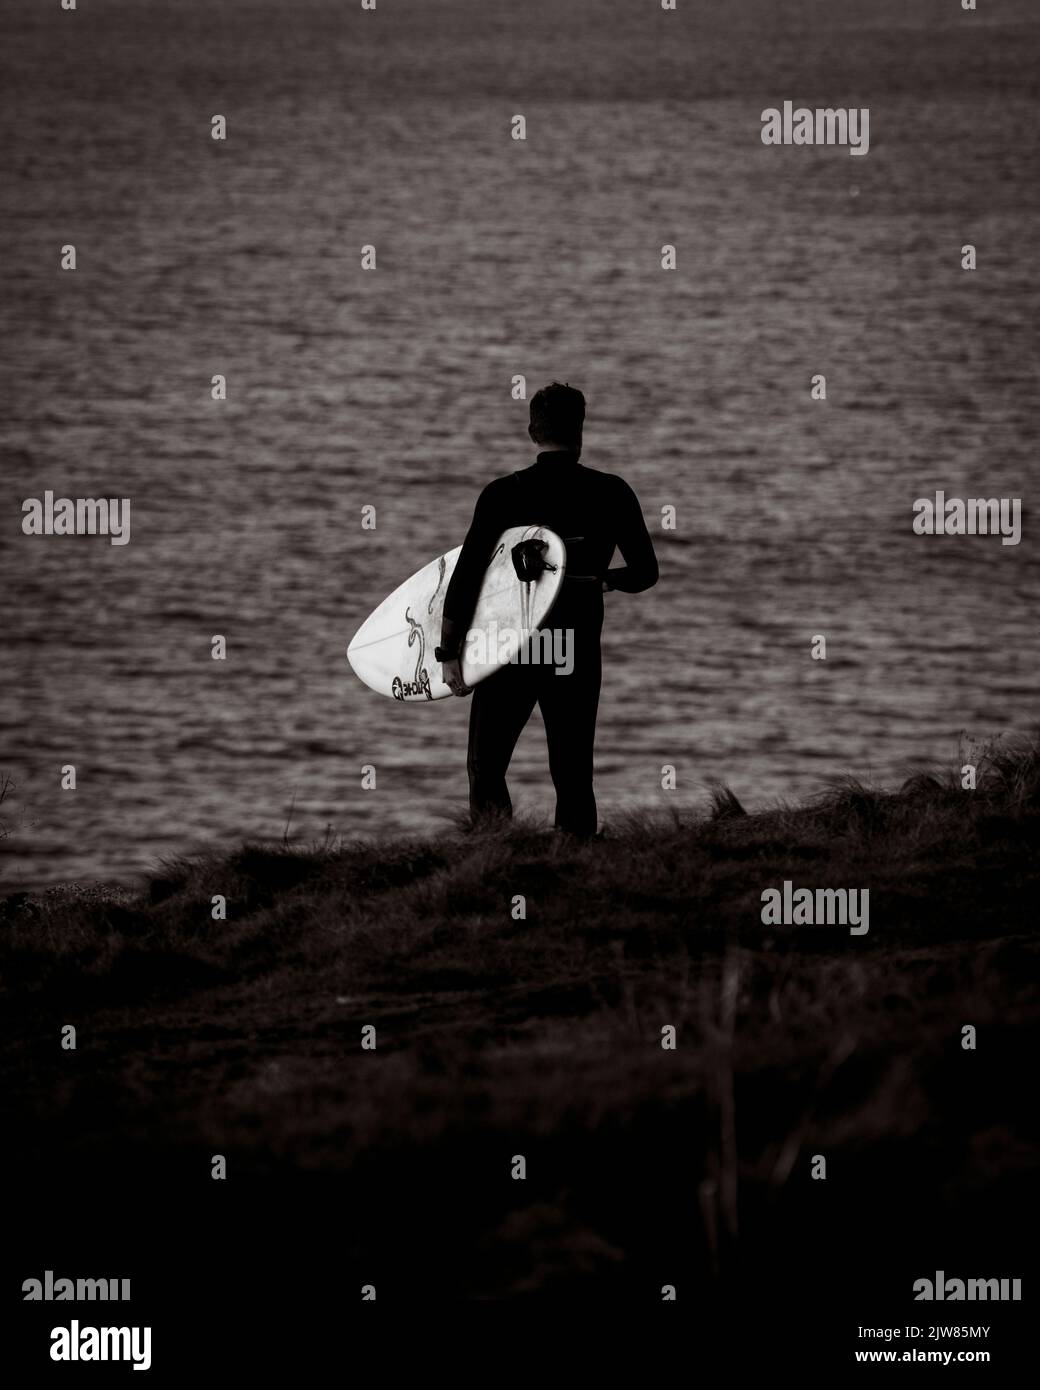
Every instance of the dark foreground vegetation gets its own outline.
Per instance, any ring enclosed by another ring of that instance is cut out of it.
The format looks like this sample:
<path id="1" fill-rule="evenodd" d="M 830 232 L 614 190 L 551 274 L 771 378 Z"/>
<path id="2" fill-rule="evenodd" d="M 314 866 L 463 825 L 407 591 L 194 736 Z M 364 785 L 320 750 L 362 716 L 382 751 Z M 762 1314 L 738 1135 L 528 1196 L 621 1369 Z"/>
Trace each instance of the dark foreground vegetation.
<path id="1" fill-rule="evenodd" d="M 988 755 L 974 792 L 961 789 L 960 774 L 915 778 L 895 794 L 847 784 L 809 805 L 746 816 L 727 793 L 697 822 L 632 820 L 608 825 L 606 839 L 582 847 L 523 825 L 467 836 L 314 849 L 263 847 L 167 865 L 140 896 L 108 891 L 15 896 L 0 907 L 4 1147 L 10 1182 L 73 1207 L 120 1191 L 181 1213 L 188 1192 L 207 1223 L 226 1200 L 260 1249 L 288 1219 L 357 1279 L 426 1299 L 540 1294 L 601 1298 L 617 1292 L 659 1302 L 665 1283 L 702 1301 L 737 1286 L 779 1298 L 795 1279 L 832 1287 L 850 1279 L 900 1298 L 911 1321 L 910 1281 L 936 1271 L 1014 1276 L 1035 1178 L 1040 755 L 1034 746 Z M 838 926 L 763 926 L 760 894 L 790 879 L 795 886 L 870 889 L 869 933 Z M 227 1157 L 227 1182 L 210 1181 L 212 1155 Z M 77 1027 L 76 1052 L 61 1049 L 61 1028 Z M 826 1180 L 810 1177 L 815 1154 L 826 1158 Z M 215 896 L 227 899 L 227 921 L 212 918 Z M 514 1155 L 526 1158 L 526 1180 L 511 1177 Z M 975 1051 L 961 1045 L 966 1024 L 978 1031 Z M 377 1049 L 362 1049 L 364 1026 L 376 1029 Z M 676 1049 L 661 1048 L 666 1025 L 676 1028 Z M 526 898 L 526 920 L 513 918 L 514 896 Z"/>

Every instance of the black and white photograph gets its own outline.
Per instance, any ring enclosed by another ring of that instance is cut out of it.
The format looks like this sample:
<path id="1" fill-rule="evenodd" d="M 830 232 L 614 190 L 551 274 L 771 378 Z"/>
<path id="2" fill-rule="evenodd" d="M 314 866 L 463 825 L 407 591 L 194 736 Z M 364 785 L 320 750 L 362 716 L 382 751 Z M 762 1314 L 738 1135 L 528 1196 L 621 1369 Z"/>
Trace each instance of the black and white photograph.
<path id="1" fill-rule="evenodd" d="M 1040 565 L 1035 498 L 1040 431 L 1040 7 L 1035 0 L 0 0 L 0 1183 L 0 1377 L 13 1387 L 148 1375 L 141 1383 L 325 1386 L 418 1358 L 419 1373 L 485 1386 L 530 1355 L 543 1376 L 635 1349 L 645 1376 L 873 1377 L 968 1366 L 1023 1384 L 1037 1353 L 1040 989 Z M 454 1311 L 478 1302 L 502 1307 L 494 1353 L 444 1337 Z"/>

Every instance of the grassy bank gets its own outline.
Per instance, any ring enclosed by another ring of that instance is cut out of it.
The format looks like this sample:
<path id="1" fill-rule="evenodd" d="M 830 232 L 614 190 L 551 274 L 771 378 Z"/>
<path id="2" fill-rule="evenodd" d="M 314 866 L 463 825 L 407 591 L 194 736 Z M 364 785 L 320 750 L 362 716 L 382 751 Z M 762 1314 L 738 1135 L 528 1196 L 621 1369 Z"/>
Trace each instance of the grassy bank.
<path id="1" fill-rule="evenodd" d="M 248 845 L 233 855 L 170 863 L 143 894 L 20 895 L 0 907 L 1 1044 L 7 1162 L 13 1174 L 74 1171 L 80 1184 L 133 1174 L 168 1191 L 208 1181 L 210 1155 L 227 1155 L 230 1176 L 254 1194 L 304 1173 L 335 1197 L 344 1255 L 405 1284 L 438 1271 L 446 1289 L 470 1296 L 599 1289 L 684 1279 L 705 1290 L 775 1267 L 777 1252 L 888 1248 L 894 1260 L 930 1262 L 955 1230 L 959 1249 L 990 1263 L 1032 1180 L 1036 1122 L 1025 1065 L 1038 1033 L 1036 912 L 1040 831 L 1040 751 L 1034 746 L 988 755 L 974 791 L 961 790 L 959 775 L 916 778 L 895 794 L 846 784 L 811 804 L 748 816 L 722 791 L 711 815 L 695 821 L 619 821 L 588 846 L 522 827 L 312 851 Z M 787 879 L 797 887 L 870 889 L 869 933 L 855 937 L 844 926 L 763 926 L 760 894 Z M 77 1051 L 61 1050 L 60 1029 L 75 1024 Z M 827 1158 L 826 1181 L 810 1178 L 813 1155 Z M 527 1158 L 526 1181 L 509 1176 L 516 1154 Z M 377 1049 L 361 1048 L 363 1026 L 376 1028 Z M 978 1030 L 974 1052 L 961 1046 L 965 1024 Z M 212 918 L 215 896 L 226 899 L 227 921 Z M 660 1046 L 666 1025 L 676 1028 L 675 1050 Z M 526 919 L 513 917 L 514 896 L 526 899 Z"/>

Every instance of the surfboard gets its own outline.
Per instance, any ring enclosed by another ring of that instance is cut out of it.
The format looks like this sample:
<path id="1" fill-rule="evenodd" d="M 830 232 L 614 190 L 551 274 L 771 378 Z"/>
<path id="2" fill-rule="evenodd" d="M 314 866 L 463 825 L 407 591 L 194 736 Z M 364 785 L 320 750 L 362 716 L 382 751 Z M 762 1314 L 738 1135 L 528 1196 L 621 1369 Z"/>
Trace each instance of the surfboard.
<path id="1" fill-rule="evenodd" d="M 471 687 L 488 678 L 515 655 L 530 632 L 542 625 L 552 609 L 566 573 L 566 549 L 560 537 L 543 526 L 512 527 L 502 533 L 490 558 L 462 652 L 462 679 Z M 445 595 L 462 547 L 457 547 L 431 561 L 394 590 L 365 620 L 347 647 L 348 660 L 358 677 L 376 692 L 402 702 L 429 702 L 451 695 L 433 651 L 439 645 Z M 544 540 L 546 569 L 534 581 L 521 581 L 515 572 L 511 552 L 516 543 L 528 539 Z"/>

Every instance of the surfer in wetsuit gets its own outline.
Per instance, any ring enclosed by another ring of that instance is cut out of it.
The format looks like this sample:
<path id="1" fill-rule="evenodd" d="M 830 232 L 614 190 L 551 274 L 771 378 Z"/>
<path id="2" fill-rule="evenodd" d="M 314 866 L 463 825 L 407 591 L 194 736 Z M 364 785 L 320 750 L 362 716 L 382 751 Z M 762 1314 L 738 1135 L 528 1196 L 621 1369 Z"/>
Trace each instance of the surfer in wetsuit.
<path id="1" fill-rule="evenodd" d="M 472 820 L 491 814 L 512 815 L 505 774 L 520 734 L 537 702 L 545 725 L 551 775 L 557 795 L 556 828 L 584 838 L 596 834 L 597 816 L 593 787 L 593 751 L 601 675 L 600 638 L 604 613 L 603 592 L 639 593 L 658 582 L 658 564 L 636 495 L 621 477 L 585 467 L 579 462 L 586 402 L 578 389 L 555 382 L 536 393 L 530 403 L 529 435 L 540 450 L 533 466 L 491 481 L 479 496 L 471 524 L 446 593 L 440 646 L 437 650 L 445 681 L 456 695 L 470 694 L 461 676 L 461 656 L 487 565 L 502 532 L 513 526 L 543 525 L 563 537 L 567 552 L 567 573 L 550 617 L 553 629 L 573 632 L 573 671 L 563 676 L 550 664 L 510 664 L 475 688 L 469 726 L 468 767 Z M 626 564 L 608 569 L 616 546 Z"/>

